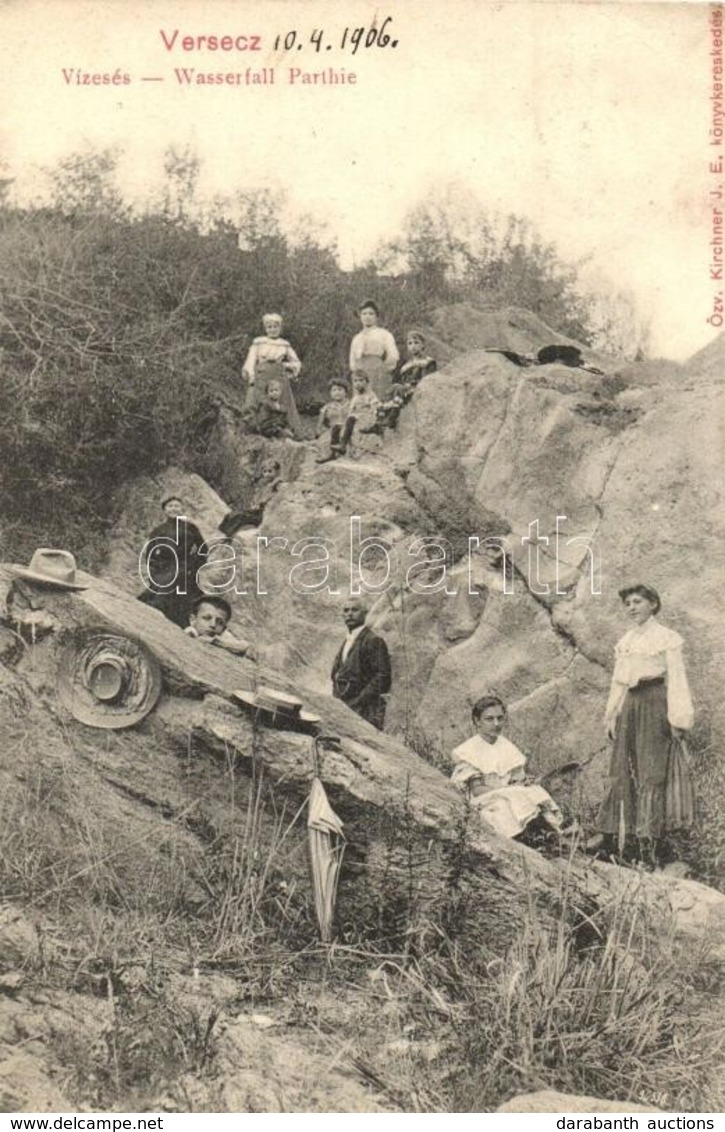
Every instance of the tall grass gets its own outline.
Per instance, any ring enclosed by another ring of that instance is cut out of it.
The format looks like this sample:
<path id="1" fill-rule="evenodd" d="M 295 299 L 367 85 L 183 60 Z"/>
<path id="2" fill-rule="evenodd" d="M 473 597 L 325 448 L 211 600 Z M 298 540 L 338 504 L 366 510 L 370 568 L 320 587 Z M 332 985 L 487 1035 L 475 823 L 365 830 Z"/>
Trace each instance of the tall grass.
<path id="1" fill-rule="evenodd" d="M 56 1024 L 48 1042 L 66 1080 L 66 1092 L 74 1101 L 103 1109 L 156 1107 L 154 1097 L 177 1086 L 186 1075 L 212 1075 L 218 1023 L 225 999 L 259 999 L 282 994 L 291 985 L 297 951 L 293 940 L 307 914 L 306 901 L 289 878 L 288 856 L 299 856 L 298 813 L 279 806 L 262 775 L 238 784 L 233 759 L 227 757 L 225 803 L 208 809 L 204 796 L 193 801 L 167 823 L 115 809 L 101 781 L 94 782 L 74 752 L 51 736 L 40 758 L 20 725 L 5 749 L 15 764 L 0 795 L 0 888 L 4 900 L 23 910 L 26 924 L 35 926 L 36 946 L 13 950 L 12 961 L 21 965 L 25 984 L 58 996 L 60 1020 L 69 993 L 86 1003 L 87 1023 L 81 1030 L 70 1013 L 66 1025 Z M 220 968 L 237 976 L 239 985 L 205 1001 L 198 993 L 200 980 L 213 979 Z"/>
<path id="2" fill-rule="evenodd" d="M 577 913 L 570 903 L 574 888 L 564 871 L 558 913 L 554 918 L 530 899 L 514 937 L 503 953 L 491 948 L 485 897 L 476 911 L 469 903 L 445 928 L 439 919 L 425 924 L 426 948 L 410 948 L 405 956 L 380 957 L 370 1013 L 360 1028 L 357 1055 L 382 1080 L 382 1087 L 413 1111 L 490 1111 L 515 1094 L 544 1088 L 682 1111 L 720 1111 L 724 1100 L 725 1030 L 718 1004 L 707 997 L 708 948 L 686 946 L 676 939 L 672 924 L 649 907 L 635 878 L 625 877 L 609 904 L 591 917 Z M 373 1030 L 373 1013 L 380 1019 Z"/>
<path id="3" fill-rule="evenodd" d="M 277 929 L 283 926 L 289 931 L 298 921 L 301 912 L 295 897 L 295 885 L 285 883 L 284 855 L 287 850 L 298 852 L 298 844 L 290 845 L 292 834 L 298 830 L 304 804 L 290 814 L 285 804 L 277 805 L 273 792 L 267 790 L 261 770 L 238 803 L 233 756 L 227 751 L 228 799 L 228 818 L 225 831 L 220 832 L 209 845 L 206 853 L 195 858 L 195 874 L 208 896 L 198 910 L 198 919 L 208 925 L 204 934 L 208 960 L 215 962 L 254 959 L 261 945 L 280 934 Z"/>
<path id="4" fill-rule="evenodd" d="M 498 1101 L 503 1095 L 543 1087 L 682 1110 L 703 1108 L 714 1063 L 722 1065 L 725 1033 L 720 1026 L 695 1053 L 699 1023 L 695 1015 L 688 1016 L 687 986 L 695 957 L 676 953 L 673 940 L 651 921 L 639 900 L 631 900 L 623 890 L 610 910 L 600 939 L 582 950 L 563 918 L 547 927 L 532 913 L 523 932 L 500 962 L 490 965 L 483 976 L 466 977 L 465 966 L 459 966 L 461 985 L 465 990 L 466 1026 L 461 1038 L 469 1073 L 458 1078 L 455 1091 L 457 1108 L 475 1110 L 482 1096 Z"/>
<path id="5" fill-rule="evenodd" d="M 414 1111 L 489 1111 L 513 1094 L 545 1087 L 682 1111 L 721 1110 L 725 1035 L 712 990 L 721 988 L 706 949 L 681 946 L 670 923 L 646 904 L 637 876 L 625 872 L 606 907 L 581 906 L 581 885 L 561 862 L 561 889 L 546 898 L 512 886 L 469 847 L 469 825 L 464 815 L 457 839 L 447 845 L 422 837 L 404 801 L 365 821 L 368 850 L 342 878 L 339 939 L 330 949 L 317 944 L 298 808 L 283 805 L 261 776 L 241 776 L 232 753 L 212 784 L 213 806 L 195 778 L 189 785 L 199 795 L 171 821 L 135 822 L 128 828 L 91 800 L 97 788 L 71 750 L 50 743 L 40 759 L 19 728 L 6 750 L 16 773 L 0 798 L 0 878 L 5 898 L 26 909 L 38 924 L 38 947 L 23 960 L 25 979 L 51 990 L 82 995 L 88 1004 L 88 1033 L 70 1030 L 53 1035 L 57 1055 L 67 1068 L 70 1098 L 103 1108 L 143 1106 L 187 1077 L 212 1079 L 219 1019 L 242 1002 L 283 1010 L 300 994 L 315 1007 L 296 1024 L 376 1089 L 392 1108 Z M 206 980 L 232 975 L 232 990 L 207 1001 L 197 993 Z M 334 1007 L 325 1019 L 320 1012 L 330 999 Z M 339 1008 L 350 997 L 355 1011 Z"/>

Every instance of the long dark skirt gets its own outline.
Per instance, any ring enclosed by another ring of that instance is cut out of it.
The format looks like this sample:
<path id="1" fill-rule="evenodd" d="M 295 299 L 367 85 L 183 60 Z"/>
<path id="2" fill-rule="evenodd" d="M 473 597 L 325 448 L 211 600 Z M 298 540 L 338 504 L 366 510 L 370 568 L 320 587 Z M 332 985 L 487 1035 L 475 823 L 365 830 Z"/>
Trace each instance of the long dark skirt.
<path id="1" fill-rule="evenodd" d="M 682 752 L 673 736 L 667 717 L 667 695 L 664 680 L 644 682 L 626 693 L 617 725 L 610 767 L 610 786 L 598 815 L 598 827 L 603 833 L 645 839 L 659 839 L 666 831 L 691 825 L 694 818 L 694 800 L 691 781 Z"/>

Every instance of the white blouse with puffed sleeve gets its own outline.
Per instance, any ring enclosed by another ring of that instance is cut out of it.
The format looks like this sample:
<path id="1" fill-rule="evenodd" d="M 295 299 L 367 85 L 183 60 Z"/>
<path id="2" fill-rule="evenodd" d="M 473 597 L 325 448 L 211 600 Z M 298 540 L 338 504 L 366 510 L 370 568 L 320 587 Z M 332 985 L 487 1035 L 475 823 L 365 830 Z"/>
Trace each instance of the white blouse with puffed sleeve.
<path id="1" fill-rule="evenodd" d="M 694 720 L 694 712 L 682 654 L 683 641 L 679 634 L 656 621 L 654 617 L 650 617 L 645 623 L 630 630 L 620 639 L 615 648 L 615 662 L 609 699 L 605 715 L 605 723 L 610 726 L 619 715 L 626 692 L 640 682 L 664 677 L 666 684 L 668 721 L 672 727 L 683 730 L 691 730 Z"/>

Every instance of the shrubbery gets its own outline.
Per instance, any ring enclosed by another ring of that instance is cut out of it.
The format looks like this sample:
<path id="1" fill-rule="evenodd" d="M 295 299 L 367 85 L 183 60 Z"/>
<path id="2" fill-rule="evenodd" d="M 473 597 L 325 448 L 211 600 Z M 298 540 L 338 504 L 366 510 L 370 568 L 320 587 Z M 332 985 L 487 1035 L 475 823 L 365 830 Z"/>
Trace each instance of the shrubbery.
<path id="1" fill-rule="evenodd" d="M 29 208 L 0 207 L 0 444 L 3 453 L 0 492 L 6 523 L 4 557 L 24 558 L 39 542 L 66 544 L 92 566 L 98 559 L 102 535 L 113 520 L 113 489 L 127 476 L 152 473 L 171 463 L 214 477 L 205 450 L 220 398 L 241 407 L 241 368 L 251 338 L 261 331 L 260 314 L 273 307 L 285 315 L 285 330 L 304 361 L 300 408 L 314 410 L 324 398 L 330 376 L 347 373 L 349 340 L 358 327 L 355 310 L 362 297 L 374 294 L 398 340 L 432 308 L 463 298 L 477 303 L 525 305 L 564 332 L 588 340 L 596 329 L 587 323 L 588 305 L 576 289 L 576 274 L 518 218 L 509 218 L 501 235 L 482 210 L 475 219 L 478 233 L 467 230 L 453 247 L 449 230 L 458 223 L 454 210 L 441 236 L 443 204 L 426 201 L 411 213 L 398 242 L 381 249 L 375 261 L 353 271 L 342 270 L 334 244 L 310 217 L 287 222 L 283 195 L 267 189 L 241 193 L 204 211 L 194 203 L 198 163 L 191 155 L 167 154 L 165 187 L 150 210 L 140 215 L 125 205 L 114 185 L 114 153 L 73 154 L 52 172 L 49 202 Z"/>

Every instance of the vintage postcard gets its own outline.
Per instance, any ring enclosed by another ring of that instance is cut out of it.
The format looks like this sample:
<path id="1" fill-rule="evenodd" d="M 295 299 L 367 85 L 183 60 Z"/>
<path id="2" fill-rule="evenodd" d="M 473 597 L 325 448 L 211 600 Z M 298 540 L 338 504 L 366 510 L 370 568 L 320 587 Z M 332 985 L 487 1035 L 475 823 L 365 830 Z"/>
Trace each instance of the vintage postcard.
<path id="1" fill-rule="evenodd" d="M 636 1126 L 710 1128 L 723 1103 L 722 963 L 725 958 L 725 714 L 722 695 L 725 363 L 723 5 L 556 0 L 349 0 L 1 0 L 0 32 L 0 1108 L 4 1113 L 135 1114 L 127 1127 L 163 1128 L 240 1113 L 556 1113 L 559 1128 Z"/>

